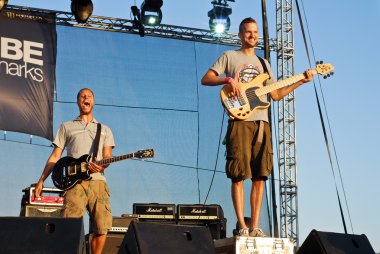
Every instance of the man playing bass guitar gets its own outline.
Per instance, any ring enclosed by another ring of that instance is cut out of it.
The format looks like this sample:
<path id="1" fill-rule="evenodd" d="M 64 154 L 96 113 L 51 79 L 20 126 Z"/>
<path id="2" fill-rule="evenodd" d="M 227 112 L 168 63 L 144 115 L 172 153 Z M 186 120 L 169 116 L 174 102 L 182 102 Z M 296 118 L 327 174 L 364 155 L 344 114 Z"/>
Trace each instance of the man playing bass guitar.
<path id="1" fill-rule="evenodd" d="M 238 106 L 236 117 L 229 119 L 226 140 L 226 149 L 227 153 L 226 162 L 226 171 L 227 177 L 231 179 L 231 191 L 232 199 L 240 230 L 238 234 L 242 236 L 263 237 L 266 235 L 259 226 L 259 220 L 265 183 L 272 169 L 273 161 L 273 151 L 271 145 L 271 136 L 267 109 L 250 110 L 254 107 L 239 113 L 243 107 Z M 238 50 L 230 50 L 224 52 L 210 69 L 205 74 L 201 81 L 203 85 L 210 86 L 225 85 L 227 96 L 232 95 L 232 99 L 221 100 L 228 106 L 234 107 L 238 103 L 247 105 L 247 101 L 243 100 L 241 94 L 243 90 L 243 85 L 250 82 L 265 72 L 271 77 L 264 85 L 268 85 L 275 82 L 269 65 L 267 61 L 259 58 L 255 55 L 255 47 L 258 41 L 258 26 L 255 20 L 251 18 L 246 18 L 240 23 L 238 35 L 241 41 L 241 48 Z M 269 94 L 274 101 L 278 101 L 301 85 L 312 80 L 314 74 L 308 69 L 300 80 L 288 86 L 270 92 Z M 250 199 L 250 213 L 251 221 L 248 226 L 244 220 L 244 192 L 243 183 L 245 179 L 251 179 L 252 183 Z M 265 106 L 266 95 L 259 99 L 264 102 Z M 218 77 L 226 73 L 226 78 Z M 245 94 L 252 92 L 247 90 Z"/>
<path id="2" fill-rule="evenodd" d="M 91 179 L 86 181 L 80 181 L 74 186 L 66 191 L 63 212 L 63 217 L 84 217 L 87 208 L 90 216 L 92 229 L 94 236 L 91 242 L 91 253 L 100 254 L 104 246 L 108 229 L 112 227 L 112 218 L 109 200 L 110 193 L 104 175 L 104 170 L 107 166 L 100 166 L 92 162 L 88 162 L 88 168 L 91 172 Z M 72 157 L 77 158 L 85 154 L 92 154 L 95 146 L 94 142 L 97 132 L 98 124 L 93 115 L 93 108 L 95 104 L 93 92 L 89 88 L 84 88 L 79 91 L 77 95 L 77 103 L 80 115 L 76 119 L 67 122 L 61 125 L 53 142 L 54 148 L 47 162 L 35 189 L 35 196 L 39 198 L 43 188 L 43 183 L 53 170 L 55 165 L 62 155 L 64 149 L 67 148 L 67 155 Z M 98 153 L 95 155 L 96 159 L 106 159 L 112 157 L 112 150 L 115 144 L 111 129 L 102 123 L 100 133 Z"/>

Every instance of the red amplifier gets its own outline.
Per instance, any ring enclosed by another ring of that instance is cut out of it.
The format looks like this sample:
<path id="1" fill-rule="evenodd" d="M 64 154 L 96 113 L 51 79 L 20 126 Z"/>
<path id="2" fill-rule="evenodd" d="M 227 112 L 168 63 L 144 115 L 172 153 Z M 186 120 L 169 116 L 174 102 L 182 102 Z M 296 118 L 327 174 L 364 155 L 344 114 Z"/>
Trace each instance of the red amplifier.
<path id="1" fill-rule="evenodd" d="M 24 194 L 22 198 L 22 205 L 32 205 L 59 206 L 63 206 L 64 201 L 63 192 L 62 190 L 54 188 L 43 188 L 42 192 L 41 193 L 40 198 L 36 198 L 34 195 L 35 186 L 31 186 L 31 187 L 26 188 L 23 190 Z"/>

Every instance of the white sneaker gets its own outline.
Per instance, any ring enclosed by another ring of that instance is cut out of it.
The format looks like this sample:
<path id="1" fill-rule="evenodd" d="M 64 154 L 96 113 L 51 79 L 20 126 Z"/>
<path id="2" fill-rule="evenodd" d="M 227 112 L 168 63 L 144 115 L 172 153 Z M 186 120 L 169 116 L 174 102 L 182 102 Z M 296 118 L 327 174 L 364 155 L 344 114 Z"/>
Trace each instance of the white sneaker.
<path id="1" fill-rule="evenodd" d="M 252 237 L 266 237 L 266 236 L 262 229 L 260 228 L 254 228 L 250 233 L 249 231 L 249 236 Z"/>
<path id="2" fill-rule="evenodd" d="M 240 229 L 238 233 L 239 236 L 243 236 L 248 237 L 250 235 L 249 230 L 248 228 L 242 228 L 244 229 Z"/>

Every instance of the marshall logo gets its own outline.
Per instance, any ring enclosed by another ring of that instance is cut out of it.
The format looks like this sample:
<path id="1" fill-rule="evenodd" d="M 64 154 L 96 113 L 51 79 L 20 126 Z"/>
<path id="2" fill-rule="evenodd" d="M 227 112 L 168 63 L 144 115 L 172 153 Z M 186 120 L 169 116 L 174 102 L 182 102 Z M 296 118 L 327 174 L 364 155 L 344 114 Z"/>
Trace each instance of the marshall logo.
<path id="1" fill-rule="evenodd" d="M 149 207 L 146 211 L 148 213 L 162 213 L 163 209 L 161 208 L 153 208 Z"/>
<path id="2" fill-rule="evenodd" d="M 202 209 L 204 210 L 200 209 L 193 208 L 190 212 L 192 214 L 206 214 L 207 213 L 207 209 Z"/>

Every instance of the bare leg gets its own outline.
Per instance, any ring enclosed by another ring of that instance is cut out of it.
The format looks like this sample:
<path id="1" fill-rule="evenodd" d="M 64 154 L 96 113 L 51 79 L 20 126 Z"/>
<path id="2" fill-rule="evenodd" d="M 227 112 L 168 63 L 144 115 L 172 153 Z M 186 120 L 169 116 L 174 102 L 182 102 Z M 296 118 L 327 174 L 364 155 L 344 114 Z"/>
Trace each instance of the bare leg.
<path id="1" fill-rule="evenodd" d="M 258 180 L 254 180 L 252 184 L 250 200 L 251 204 L 251 218 L 250 231 L 251 229 L 259 227 L 259 221 L 262 204 L 262 203 L 264 188 L 265 181 L 261 179 L 256 179 Z"/>
<path id="2" fill-rule="evenodd" d="M 233 182 L 231 184 L 231 191 L 232 199 L 235 211 L 238 221 L 240 229 L 245 228 L 247 228 L 247 225 L 245 224 L 244 217 L 244 182 L 242 179 L 241 181 Z"/>
<path id="3" fill-rule="evenodd" d="M 93 239 L 92 237 L 91 246 L 92 254 L 101 254 L 104 246 L 105 244 L 106 239 L 106 235 L 105 234 L 103 235 L 94 235 Z"/>

